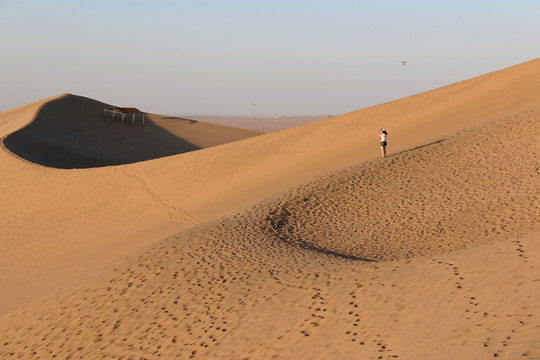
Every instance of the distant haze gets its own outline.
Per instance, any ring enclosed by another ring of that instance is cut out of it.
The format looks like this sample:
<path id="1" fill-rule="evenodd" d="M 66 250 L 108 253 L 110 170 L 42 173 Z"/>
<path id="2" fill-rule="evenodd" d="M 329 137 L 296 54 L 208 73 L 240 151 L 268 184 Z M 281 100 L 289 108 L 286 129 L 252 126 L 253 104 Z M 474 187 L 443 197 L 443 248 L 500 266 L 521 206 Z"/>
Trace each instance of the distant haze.
<path id="1" fill-rule="evenodd" d="M 257 131 L 267 133 L 282 130 L 288 128 L 305 124 L 323 119 L 325 117 L 319 116 L 320 117 L 312 116 L 294 117 L 290 116 L 288 117 L 284 116 L 262 117 L 247 116 L 213 117 L 206 116 L 200 117 L 193 117 L 187 116 L 187 118 L 216 124 Z"/>
<path id="2" fill-rule="evenodd" d="M 127 1 L 74 1 L 0 0 L 0 112 L 44 98 L 67 92 L 122 106 L 135 106 L 145 111 L 164 114 L 314 115 L 340 114 L 442 86 L 536 58 L 540 53 L 537 42 L 540 37 L 540 2 L 536 0 L 452 1 L 319 1 L 315 0 L 277 1 Z"/>

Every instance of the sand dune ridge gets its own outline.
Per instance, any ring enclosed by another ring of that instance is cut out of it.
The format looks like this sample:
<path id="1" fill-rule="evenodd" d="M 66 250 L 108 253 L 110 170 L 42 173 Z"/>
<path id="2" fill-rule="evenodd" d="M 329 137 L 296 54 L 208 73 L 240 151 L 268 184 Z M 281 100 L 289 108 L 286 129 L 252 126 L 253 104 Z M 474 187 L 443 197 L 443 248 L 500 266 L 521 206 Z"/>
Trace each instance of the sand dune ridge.
<path id="1" fill-rule="evenodd" d="M 384 160 L 374 160 L 316 179 L 280 199 L 278 204 L 266 204 L 271 210 L 268 216 L 268 232 L 285 241 L 336 254 L 367 260 L 394 260 L 423 255 L 433 255 L 476 245 L 511 234 L 530 231 L 536 221 L 531 216 L 539 207 L 538 168 L 539 164 L 538 143 L 520 140 L 537 137 L 540 120 L 540 108 L 535 108 L 479 128 L 464 131 L 445 140 L 393 155 Z"/>
<path id="2" fill-rule="evenodd" d="M 132 120 L 132 115 L 127 115 L 124 121 L 119 113 L 115 119 L 103 110 L 111 105 L 81 96 L 63 94 L 41 105 L 32 121 L 22 128 L 6 136 L 3 140 L 4 146 L 19 157 L 34 163 L 50 167 L 69 169 L 107 166 L 131 163 L 179 154 L 242 139 L 260 134 L 258 132 L 207 123 L 175 117 L 146 114 L 143 122 L 142 115 L 138 115 Z"/>

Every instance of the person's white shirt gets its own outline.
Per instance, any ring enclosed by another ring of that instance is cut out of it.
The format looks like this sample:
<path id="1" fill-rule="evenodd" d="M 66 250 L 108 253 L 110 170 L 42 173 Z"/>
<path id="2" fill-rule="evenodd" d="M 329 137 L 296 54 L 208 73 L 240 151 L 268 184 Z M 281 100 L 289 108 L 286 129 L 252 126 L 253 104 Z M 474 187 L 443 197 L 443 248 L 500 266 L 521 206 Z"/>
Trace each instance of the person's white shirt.
<path id="1" fill-rule="evenodd" d="M 379 138 L 381 142 L 385 141 L 386 143 L 387 139 L 387 134 L 383 133 L 381 134 L 379 134 Z"/>

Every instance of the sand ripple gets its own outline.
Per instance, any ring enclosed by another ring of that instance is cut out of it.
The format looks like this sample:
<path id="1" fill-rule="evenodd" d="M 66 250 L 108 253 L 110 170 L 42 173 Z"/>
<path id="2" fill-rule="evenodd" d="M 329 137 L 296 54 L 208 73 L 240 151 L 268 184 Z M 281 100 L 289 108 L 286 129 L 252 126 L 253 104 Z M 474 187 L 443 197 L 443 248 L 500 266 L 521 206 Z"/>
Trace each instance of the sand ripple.
<path id="1" fill-rule="evenodd" d="M 537 136 L 540 117 L 538 110 L 530 111 L 495 122 L 487 126 L 462 132 L 445 140 L 423 146 L 380 160 L 373 161 L 320 177 L 279 198 L 276 203 L 266 205 L 272 209 L 267 218 L 269 234 L 288 242 L 334 254 L 366 260 L 397 260 L 422 255 L 432 255 L 481 244 L 504 235 L 518 233 L 533 226 L 535 219 L 529 215 L 539 208 L 538 168 L 539 164 Z"/>

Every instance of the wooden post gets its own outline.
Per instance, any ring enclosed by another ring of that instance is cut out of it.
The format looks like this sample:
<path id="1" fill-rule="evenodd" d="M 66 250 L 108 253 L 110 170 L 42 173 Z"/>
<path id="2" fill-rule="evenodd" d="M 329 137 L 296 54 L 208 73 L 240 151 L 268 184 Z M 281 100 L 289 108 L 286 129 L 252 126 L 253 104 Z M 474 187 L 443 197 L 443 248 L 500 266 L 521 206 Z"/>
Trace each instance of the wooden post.
<path id="1" fill-rule="evenodd" d="M 132 125 L 134 125 L 135 119 L 135 113 L 132 113 Z"/>
<path id="2" fill-rule="evenodd" d="M 143 112 L 142 117 L 143 117 L 142 122 L 144 126 L 145 117 L 145 115 Z"/>

